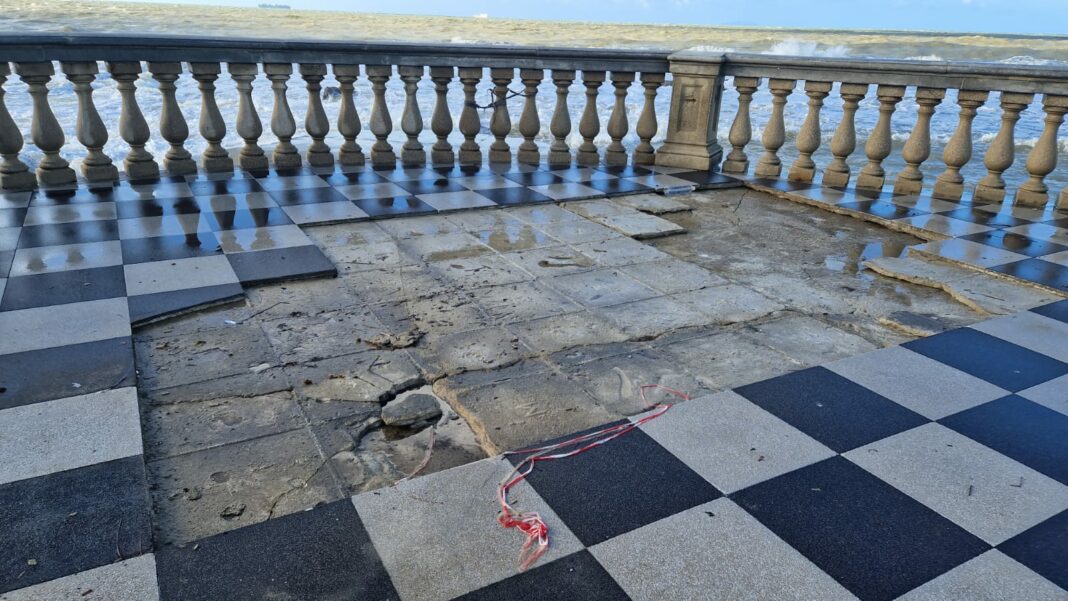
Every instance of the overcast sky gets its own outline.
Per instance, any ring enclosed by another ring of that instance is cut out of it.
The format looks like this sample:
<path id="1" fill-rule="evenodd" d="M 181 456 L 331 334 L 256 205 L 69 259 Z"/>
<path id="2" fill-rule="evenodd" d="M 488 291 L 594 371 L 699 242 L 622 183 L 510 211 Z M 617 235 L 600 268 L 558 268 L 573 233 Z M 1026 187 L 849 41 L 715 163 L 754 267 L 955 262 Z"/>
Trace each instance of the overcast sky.
<path id="1" fill-rule="evenodd" d="M 712 25 L 746 25 L 815 28 L 876 29 L 908 29 L 1010 33 L 1039 33 L 1068 34 L 1068 0 L 535 0 L 336 0 L 168 0 L 187 3 L 254 6 L 261 2 L 288 4 L 291 8 L 467 16 L 484 13 L 492 17 Z"/>

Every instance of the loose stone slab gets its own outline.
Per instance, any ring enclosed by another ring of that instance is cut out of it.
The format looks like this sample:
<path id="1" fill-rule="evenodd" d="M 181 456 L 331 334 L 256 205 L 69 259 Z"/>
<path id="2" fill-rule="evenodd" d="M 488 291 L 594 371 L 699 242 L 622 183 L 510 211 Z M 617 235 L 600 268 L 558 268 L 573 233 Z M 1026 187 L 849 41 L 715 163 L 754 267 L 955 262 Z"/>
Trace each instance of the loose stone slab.
<path id="1" fill-rule="evenodd" d="M 659 294 L 617 270 L 609 269 L 602 269 L 557 277 L 546 281 L 549 285 L 587 307 L 603 307 L 655 297 Z"/>
<path id="2" fill-rule="evenodd" d="M 646 213 L 657 215 L 680 212 L 691 211 L 692 207 L 681 202 L 672 199 L 661 194 L 641 194 L 637 195 L 620 196 L 613 199 L 614 203 Z"/>
<path id="3" fill-rule="evenodd" d="M 647 239 L 685 233 L 686 229 L 677 224 L 655 216 L 642 213 L 615 215 L 597 218 L 596 221 L 624 235 L 637 239 Z"/>
<path id="4" fill-rule="evenodd" d="M 807 316 L 801 315 L 794 315 L 764 323 L 753 325 L 747 334 L 753 341 L 776 349 L 792 358 L 808 365 L 817 365 L 838 359 L 876 350 L 876 346 L 864 339 Z"/>
<path id="5" fill-rule="evenodd" d="M 277 359 L 267 337 L 257 323 L 248 322 L 225 328 L 201 331 L 192 336 L 186 335 L 155 337 L 149 332 L 135 337 L 135 346 L 142 385 L 149 389 L 158 389 L 205 381 L 227 376 L 249 373 L 250 369 L 263 364 L 276 365 Z"/>
<path id="6" fill-rule="evenodd" d="M 727 283 L 727 280 L 697 265 L 676 259 L 635 264 L 621 267 L 620 271 L 626 273 L 643 284 L 659 291 L 664 294 L 671 294 L 691 291 Z"/>

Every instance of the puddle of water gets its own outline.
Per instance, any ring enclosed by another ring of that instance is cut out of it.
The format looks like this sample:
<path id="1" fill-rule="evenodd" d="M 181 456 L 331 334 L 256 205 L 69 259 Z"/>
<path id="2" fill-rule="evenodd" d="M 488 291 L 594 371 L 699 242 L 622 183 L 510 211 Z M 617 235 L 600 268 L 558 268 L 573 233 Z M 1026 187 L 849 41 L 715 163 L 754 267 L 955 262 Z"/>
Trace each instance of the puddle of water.
<path id="1" fill-rule="evenodd" d="M 830 271 L 853 274 L 857 274 L 862 277 L 871 279 L 869 275 L 863 273 L 863 263 L 868 260 L 884 257 L 904 257 L 907 253 L 908 245 L 900 242 L 880 241 L 855 246 L 853 250 L 845 254 L 827 256 L 824 260 L 824 267 Z M 841 239 L 844 232 L 836 232 L 835 237 Z"/>
<path id="2" fill-rule="evenodd" d="M 481 231 L 476 234 L 483 243 L 499 252 L 508 252 L 520 250 L 525 250 L 549 243 L 551 239 L 544 233 L 526 224 L 502 224 L 495 225 L 492 229 Z"/>

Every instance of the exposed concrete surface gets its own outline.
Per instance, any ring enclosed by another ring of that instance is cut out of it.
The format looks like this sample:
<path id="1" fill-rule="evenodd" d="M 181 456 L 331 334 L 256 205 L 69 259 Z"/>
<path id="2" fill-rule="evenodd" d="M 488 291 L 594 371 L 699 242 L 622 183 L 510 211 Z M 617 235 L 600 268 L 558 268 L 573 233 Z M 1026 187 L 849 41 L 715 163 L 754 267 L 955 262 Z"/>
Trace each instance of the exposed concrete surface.
<path id="1" fill-rule="evenodd" d="M 326 226 L 305 229 L 338 265 L 339 278 L 266 286 L 249 291 L 247 304 L 201 311 L 136 333 L 143 425 L 159 543 L 179 543 L 395 483 L 420 466 L 433 439 L 435 449 L 423 471 L 435 471 L 642 412 L 641 385 L 660 384 L 698 396 L 891 345 L 940 328 L 973 323 L 988 314 L 994 302 L 960 302 L 930 282 L 962 282 L 1009 308 L 1042 303 L 1041 294 L 1001 281 L 988 285 L 981 273 L 936 272 L 907 280 L 885 278 L 865 268 L 866 261 L 885 271 L 915 238 L 865 222 L 784 201 L 763 193 L 738 189 L 623 202 L 603 200 Z M 414 423 L 391 427 L 382 420 L 383 407 L 414 394 L 431 394 L 447 403 L 435 425 L 428 404 Z M 687 232 L 642 242 L 620 233 L 620 223 Z"/>

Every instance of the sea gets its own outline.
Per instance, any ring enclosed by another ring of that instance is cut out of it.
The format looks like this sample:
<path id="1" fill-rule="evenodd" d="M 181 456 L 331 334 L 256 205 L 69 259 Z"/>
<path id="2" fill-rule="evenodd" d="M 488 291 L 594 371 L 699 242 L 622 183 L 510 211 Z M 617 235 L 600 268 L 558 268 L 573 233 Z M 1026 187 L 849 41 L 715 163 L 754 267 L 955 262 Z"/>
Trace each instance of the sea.
<path id="1" fill-rule="evenodd" d="M 971 34 L 925 31 L 818 30 L 654 24 L 616 24 L 503 19 L 484 14 L 462 17 L 422 16 L 258 8 L 73 0 L 0 0 L 0 35 L 18 32 L 164 34 L 252 38 L 530 45 L 671 50 L 696 49 L 711 52 L 744 52 L 815 57 L 888 58 L 922 61 L 979 61 L 1015 65 L 1068 66 L 1068 36 Z M 76 164 L 86 153 L 75 138 L 77 103 L 71 83 L 59 75 L 50 84 L 50 102 L 67 135 L 63 155 Z M 96 106 L 112 135 L 104 151 L 121 161 L 128 149 L 117 135 L 120 101 L 115 83 L 103 69 L 93 87 Z M 974 155 L 964 174 L 971 184 L 986 174 L 981 158 L 1001 125 L 997 94 L 993 92 L 974 122 Z M 1017 161 L 1005 176 L 1011 186 L 1027 179 L 1023 164 L 1042 132 L 1043 118 L 1039 98 L 1022 116 L 1016 132 Z M 951 90 L 932 121 L 932 155 L 923 169 L 930 183 L 943 168 L 940 154 L 956 128 L 958 108 Z M 894 152 L 884 165 L 892 175 L 904 167 L 899 155 L 918 113 L 911 88 L 892 119 Z M 196 155 L 205 147 L 196 130 L 201 98 L 195 82 L 187 72 L 178 81 L 177 98 L 193 133 L 185 146 Z M 787 141 L 780 154 L 786 166 L 797 156 L 793 141 L 805 117 L 807 100 L 799 83 L 786 109 Z M 24 84 L 13 74 L 5 86 L 7 107 L 29 140 L 32 106 Z M 225 72 L 217 83 L 217 100 L 229 128 L 223 145 L 236 149 L 243 143 L 234 130 L 238 94 Z M 837 88 L 827 99 L 821 117 L 823 145 L 814 157 L 821 167 L 830 161 L 829 144 L 842 113 Z M 878 117 L 878 101 L 869 93 L 857 115 L 858 149 L 850 161 L 856 169 L 864 164 L 863 143 Z M 747 150 L 754 164 L 760 153 L 759 136 L 771 113 L 770 95 L 765 88 L 755 96 L 752 109 L 754 141 Z M 151 124 L 158 123 L 161 100 L 157 84 L 146 72 L 138 83 L 138 102 Z M 268 128 L 273 98 L 268 81 L 261 75 L 254 83 L 254 100 L 266 128 L 260 143 L 267 148 L 276 141 Z M 546 149 L 552 140 L 547 127 L 556 102 L 551 80 L 540 85 L 537 104 L 543 127 L 536 141 Z M 401 144 L 405 138 L 399 127 L 404 98 L 402 83 L 394 77 L 387 87 L 387 101 L 396 127 L 389 140 Z M 370 84 L 362 77 L 357 84 L 357 110 L 366 126 L 358 141 L 367 149 L 373 139 L 366 127 L 371 102 Z M 737 108 L 737 96 L 728 77 L 721 114 L 720 143 L 729 148 L 726 137 Z M 1046 180 L 1056 192 L 1068 185 L 1068 133 L 1059 138 L 1059 168 Z M 287 96 L 299 124 L 307 108 L 307 92 L 299 75 L 293 74 Z M 419 104 L 427 129 L 419 139 L 433 143 L 428 121 L 435 101 L 431 82 L 426 78 L 420 87 Z M 632 131 L 643 105 L 642 88 L 635 84 L 625 99 Z M 607 124 L 614 100 L 611 86 L 604 85 L 596 102 L 602 125 Z M 654 144 L 663 142 L 670 95 L 665 88 L 656 100 L 660 125 Z M 575 125 L 584 105 L 583 87 L 577 81 L 568 100 Z M 457 82 L 447 96 L 454 121 L 458 121 L 463 99 Z M 147 148 L 159 158 L 166 152 L 167 143 L 156 134 Z M 331 123 L 335 125 L 339 104 L 333 95 L 324 102 Z M 483 111 L 479 142 L 489 144 L 489 111 Z M 510 107 L 516 138 L 522 99 L 512 99 Z M 486 78 L 479 86 L 478 102 L 488 104 L 491 84 Z M 29 143 L 21 157 L 34 165 L 41 155 Z M 334 148 L 342 141 L 335 127 L 327 140 Z M 631 148 L 639 142 L 633 130 L 623 142 Z M 576 130 L 567 141 L 575 148 L 582 142 Z M 293 139 L 298 146 L 310 140 L 301 132 Z M 603 131 L 595 142 L 606 146 L 609 137 Z M 336 87 L 336 80 L 328 75 L 323 87 Z M 457 144 L 463 139 L 456 131 L 449 139 Z"/>

